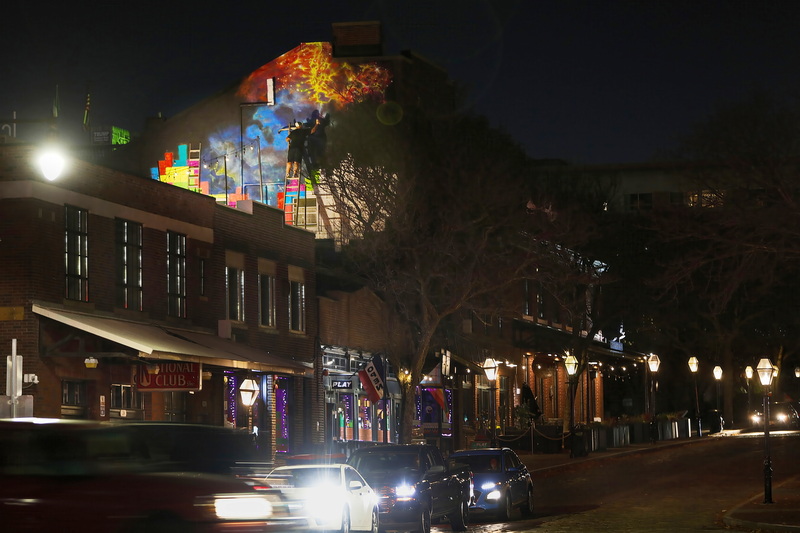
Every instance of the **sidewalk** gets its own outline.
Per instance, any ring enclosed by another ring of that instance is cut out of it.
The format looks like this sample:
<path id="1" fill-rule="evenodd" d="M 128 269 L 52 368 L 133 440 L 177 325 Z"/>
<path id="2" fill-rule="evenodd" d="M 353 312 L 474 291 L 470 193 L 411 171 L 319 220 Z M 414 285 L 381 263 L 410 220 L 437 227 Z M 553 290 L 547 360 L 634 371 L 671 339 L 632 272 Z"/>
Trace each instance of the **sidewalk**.
<path id="1" fill-rule="evenodd" d="M 739 530 L 763 533 L 778 532 L 800 532 L 800 477 L 797 476 L 773 485 L 772 498 L 774 503 L 768 504 L 763 503 L 764 496 L 763 492 L 753 496 L 749 501 L 738 503 L 724 514 L 723 520 L 726 526 Z M 654 444 L 633 444 L 620 448 L 610 448 L 604 451 L 594 451 L 583 457 L 570 458 L 569 450 L 558 453 L 520 453 L 520 458 L 536 478 L 547 477 L 574 467 L 588 461 L 596 461 L 615 456 L 643 453 L 652 453 L 670 447 L 688 445 L 702 441 L 696 438 L 659 441 Z"/>

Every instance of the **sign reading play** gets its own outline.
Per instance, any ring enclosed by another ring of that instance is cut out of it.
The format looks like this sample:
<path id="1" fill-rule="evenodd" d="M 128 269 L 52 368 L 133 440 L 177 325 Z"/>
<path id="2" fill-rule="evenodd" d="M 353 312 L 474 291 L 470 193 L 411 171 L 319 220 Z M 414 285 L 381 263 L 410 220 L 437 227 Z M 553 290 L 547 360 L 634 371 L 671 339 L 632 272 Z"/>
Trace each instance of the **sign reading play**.
<path id="1" fill-rule="evenodd" d="M 134 366 L 133 376 L 134 382 L 139 391 L 200 391 L 202 384 L 201 374 L 202 365 L 198 363 L 180 362 L 161 362 L 156 365 L 138 365 Z"/>

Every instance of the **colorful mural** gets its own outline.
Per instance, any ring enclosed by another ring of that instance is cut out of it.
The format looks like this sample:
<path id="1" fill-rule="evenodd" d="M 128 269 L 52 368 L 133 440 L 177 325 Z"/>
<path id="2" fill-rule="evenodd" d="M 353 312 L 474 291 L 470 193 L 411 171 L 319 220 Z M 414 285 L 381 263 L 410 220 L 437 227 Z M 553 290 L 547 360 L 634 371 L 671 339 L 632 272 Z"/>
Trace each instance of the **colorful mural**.
<path id="1" fill-rule="evenodd" d="M 333 59 L 331 45 L 327 43 L 304 43 L 253 72 L 237 86 L 232 94 L 220 95 L 218 112 L 207 114 L 220 123 L 206 125 L 207 130 L 203 137 L 182 140 L 171 149 L 151 172 L 153 178 L 215 197 L 221 202 L 234 206 L 236 201 L 247 198 L 287 210 L 287 222 L 291 223 L 290 210 L 295 201 L 311 193 L 318 169 L 325 154 L 326 126 L 335 127 L 335 114 L 347 104 L 369 98 L 383 100 L 392 78 L 389 69 L 378 63 L 355 64 Z"/>

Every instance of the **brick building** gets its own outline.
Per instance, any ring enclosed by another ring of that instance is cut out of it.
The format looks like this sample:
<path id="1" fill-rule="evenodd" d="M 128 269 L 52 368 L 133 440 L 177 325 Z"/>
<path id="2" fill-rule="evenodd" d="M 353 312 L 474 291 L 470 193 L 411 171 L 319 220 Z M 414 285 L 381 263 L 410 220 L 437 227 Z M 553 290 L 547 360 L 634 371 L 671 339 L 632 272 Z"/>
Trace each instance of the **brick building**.
<path id="1" fill-rule="evenodd" d="M 34 166 L 32 146 L 8 144 L 0 148 L 0 347 L 21 357 L 22 394 L 13 405 L 2 401 L 6 415 L 107 420 L 167 420 L 259 428 L 259 441 L 265 455 L 297 452 L 323 440 L 320 379 L 315 378 L 317 339 L 314 234 L 284 224 L 283 212 L 260 203 L 240 201 L 233 208 L 218 204 L 214 198 L 156 181 L 73 160 L 57 180 L 46 181 Z M 257 382 L 259 394 L 251 412 L 243 405 L 238 389 L 248 376 Z"/>

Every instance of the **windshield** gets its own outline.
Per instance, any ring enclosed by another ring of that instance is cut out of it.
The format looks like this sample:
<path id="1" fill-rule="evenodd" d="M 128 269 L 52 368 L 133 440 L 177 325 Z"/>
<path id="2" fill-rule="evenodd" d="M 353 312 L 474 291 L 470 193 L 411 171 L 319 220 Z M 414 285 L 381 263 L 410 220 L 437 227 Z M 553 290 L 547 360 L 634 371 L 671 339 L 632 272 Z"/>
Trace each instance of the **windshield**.
<path id="1" fill-rule="evenodd" d="M 339 468 L 297 468 L 295 469 L 288 469 L 276 470 L 269 474 L 267 478 L 267 483 L 274 488 L 311 488 L 318 487 L 322 485 L 338 485 L 340 481 L 339 476 L 340 472 Z"/>
<path id="2" fill-rule="evenodd" d="M 388 452 L 384 453 L 376 452 L 361 454 L 354 458 L 351 465 L 363 475 L 371 475 L 403 469 L 409 471 L 419 471 L 420 467 L 419 454 L 415 451 L 411 452 Z"/>
<path id="3" fill-rule="evenodd" d="M 480 454 L 474 455 L 451 456 L 449 460 L 451 466 L 457 464 L 467 465 L 473 473 L 490 473 L 500 471 L 500 459 L 499 455 Z"/>

